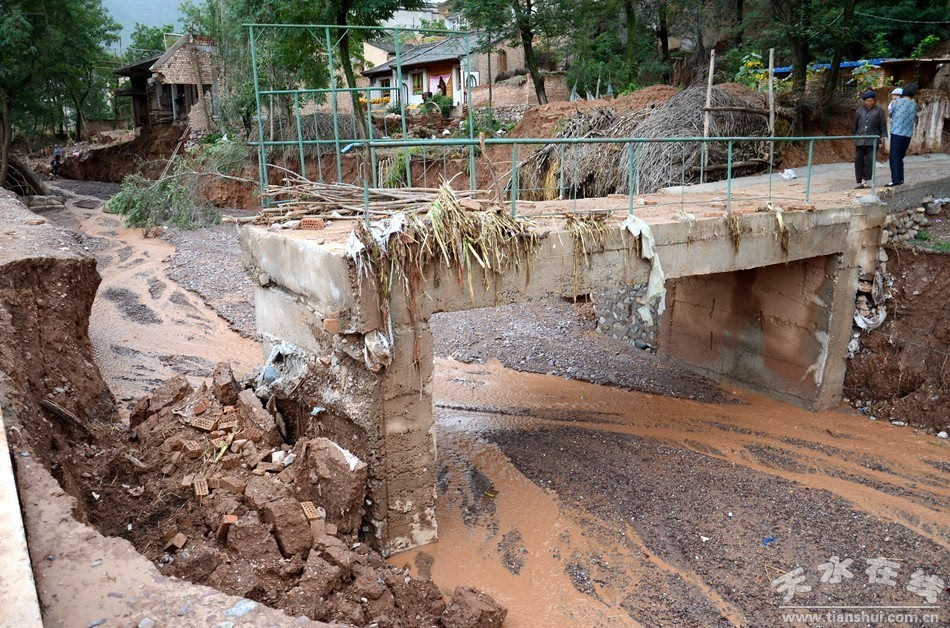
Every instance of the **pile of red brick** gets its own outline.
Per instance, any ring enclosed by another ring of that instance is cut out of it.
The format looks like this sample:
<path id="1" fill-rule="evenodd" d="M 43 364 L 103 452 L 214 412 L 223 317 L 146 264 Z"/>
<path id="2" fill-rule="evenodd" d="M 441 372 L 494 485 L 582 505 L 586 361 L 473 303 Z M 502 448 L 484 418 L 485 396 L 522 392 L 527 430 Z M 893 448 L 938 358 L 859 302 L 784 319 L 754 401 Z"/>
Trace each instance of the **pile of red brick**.
<path id="1" fill-rule="evenodd" d="M 320 621 L 337 621 L 355 625 L 404 626 L 431 625 L 462 626 L 499 626 L 507 612 L 486 595 L 460 588 L 447 608 L 441 592 L 431 581 L 415 579 L 390 564 L 360 539 L 366 496 L 366 464 L 328 438 L 300 438 L 291 445 L 282 440 L 278 415 L 271 415 L 251 389 L 241 389 L 227 364 L 218 364 L 210 382 L 194 390 L 183 377 L 173 378 L 135 406 L 131 415 L 132 443 L 113 448 L 108 468 L 128 489 L 103 492 L 99 510 L 110 508 L 110 500 L 136 504 L 140 510 L 130 521 L 128 535 L 140 550 L 156 561 L 164 574 L 179 576 Z"/>

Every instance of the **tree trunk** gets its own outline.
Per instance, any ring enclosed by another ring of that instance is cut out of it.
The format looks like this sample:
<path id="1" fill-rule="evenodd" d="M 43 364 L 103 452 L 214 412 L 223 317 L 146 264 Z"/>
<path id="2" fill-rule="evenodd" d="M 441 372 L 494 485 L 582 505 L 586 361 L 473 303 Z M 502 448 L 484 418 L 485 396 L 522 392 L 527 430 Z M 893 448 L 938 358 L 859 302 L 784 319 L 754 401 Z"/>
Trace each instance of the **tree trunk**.
<path id="1" fill-rule="evenodd" d="M 623 6 L 626 18 L 626 29 L 625 52 L 626 62 L 628 74 L 628 85 L 636 79 L 635 42 L 636 17 L 635 6 L 633 0 L 624 0 Z"/>
<path id="2" fill-rule="evenodd" d="M 77 141 L 83 141 L 82 129 L 83 125 L 82 104 L 76 95 L 69 95 L 73 101 L 73 104 L 75 108 L 75 123 L 76 137 Z"/>
<path id="3" fill-rule="evenodd" d="M 493 111 L 492 75 L 491 56 L 491 39 L 489 34 L 489 40 L 487 52 L 487 62 L 488 97 L 489 111 Z"/>
<path id="4" fill-rule="evenodd" d="M 665 68 L 663 76 L 665 83 L 669 84 L 671 79 L 671 63 L 669 43 L 669 31 L 667 18 L 668 8 L 665 3 L 660 6 L 659 21 L 659 25 L 657 33 L 661 49 L 662 58 L 665 64 Z"/>
<path id="5" fill-rule="evenodd" d="M 545 92 L 544 79 L 539 70 L 532 46 L 533 34 L 529 26 L 520 26 L 519 28 L 522 44 L 525 54 L 525 62 L 535 88 L 536 94 L 539 104 L 547 104 L 548 100 Z"/>
<path id="6" fill-rule="evenodd" d="M 736 27 L 737 29 L 735 39 L 737 45 L 741 44 L 743 40 L 743 32 L 744 28 L 743 24 L 744 18 L 744 0 L 736 0 Z"/>
<path id="7" fill-rule="evenodd" d="M 347 81 L 347 86 L 352 89 L 357 87 L 355 74 L 353 69 L 350 51 L 350 42 L 348 30 L 344 30 L 339 42 L 341 60 L 341 64 Z M 368 128 L 359 99 L 359 93 L 356 91 L 350 91 L 354 115 L 359 128 L 361 132 L 361 138 L 369 138 Z M 338 24 L 345 29 L 346 23 L 346 16 L 344 13 L 341 17 L 338 13 Z"/>
<path id="8" fill-rule="evenodd" d="M 698 0 L 695 4 L 695 29 L 696 43 L 695 54 L 700 64 L 706 59 L 703 33 L 704 35 L 703 16 L 702 14 L 704 6 L 702 0 Z"/>
<path id="9" fill-rule="evenodd" d="M 850 39 L 849 33 L 856 5 L 859 0 L 848 0 L 844 10 L 843 15 L 840 32 L 835 39 L 833 54 L 829 70 L 826 75 L 823 90 L 823 99 L 825 102 L 829 101 L 836 90 L 844 48 Z"/>
<path id="10" fill-rule="evenodd" d="M 810 58 L 810 43 L 808 35 L 811 20 L 810 7 L 811 1 L 804 0 L 802 4 L 801 15 L 797 31 L 790 39 L 793 58 L 793 90 L 797 93 L 804 93 L 807 81 L 807 71 Z"/>
<path id="11" fill-rule="evenodd" d="M 10 152 L 10 147 L 12 143 L 12 126 L 10 118 L 10 111 L 9 102 L 6 94 L 0 91 L 0 187 L 4 186 L 9 168 Z"/>
<path id="12" fill-rule="evenodd" d="M 797 93 L 804 93 L 807 80 L 807 68 L 809 56 L 809 43 L 805 38 L 796 36 L 791 39 L 790 44 L 792 52 L 793 62 L 792 74 L 793 84 L 793 90 Z"/>

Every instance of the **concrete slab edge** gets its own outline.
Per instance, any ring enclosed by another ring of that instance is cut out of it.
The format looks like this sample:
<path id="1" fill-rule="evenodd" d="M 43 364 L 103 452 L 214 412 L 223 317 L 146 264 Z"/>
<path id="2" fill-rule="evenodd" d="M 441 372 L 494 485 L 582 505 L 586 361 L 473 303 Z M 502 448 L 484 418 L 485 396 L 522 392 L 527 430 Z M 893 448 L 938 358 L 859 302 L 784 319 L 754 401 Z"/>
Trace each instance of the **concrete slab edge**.
<path id="1" fill-rule="evenodd" d="M 30 628 L 43 626 L 39 602 L 27 543 L 17 487 L 14 475 L 2 410 L 0 410 L 0 528 L 3 532 L 0 536 L 0 607 L 0 627 Z"/>

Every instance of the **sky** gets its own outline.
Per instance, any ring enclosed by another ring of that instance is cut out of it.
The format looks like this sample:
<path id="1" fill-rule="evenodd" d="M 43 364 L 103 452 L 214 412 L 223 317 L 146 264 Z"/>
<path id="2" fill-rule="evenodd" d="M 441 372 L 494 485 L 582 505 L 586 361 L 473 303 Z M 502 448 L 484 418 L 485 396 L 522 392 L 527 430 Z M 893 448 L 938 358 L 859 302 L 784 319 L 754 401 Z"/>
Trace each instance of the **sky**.
<path id="1" fill-rule="evenodd" d="M 181 0 L 103 0 L 103 4 L 109 11 L 117 22 L 122 25 L 122 40 L 121 44 L 123 51 L 129 42 L 129 37 L 137 21 L 150 26 L 156 26 L 166 24 L 173 24 L 177 29 L 179 17 L 178 6 Z"/>

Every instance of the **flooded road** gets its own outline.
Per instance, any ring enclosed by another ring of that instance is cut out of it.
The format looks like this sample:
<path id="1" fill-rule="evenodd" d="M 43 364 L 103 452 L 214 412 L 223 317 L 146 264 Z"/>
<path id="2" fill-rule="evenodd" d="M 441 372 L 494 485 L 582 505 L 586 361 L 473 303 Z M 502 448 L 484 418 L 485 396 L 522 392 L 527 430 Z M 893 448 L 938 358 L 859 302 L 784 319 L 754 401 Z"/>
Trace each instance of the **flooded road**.
<path id="1" fill-rule="evenodd" d="M 744 391 L 728 389 L 740 404 L 710 404 L 627 391 L 506 369 L 496 362 L 469 365 L 442 358 L 437 360 L 435 392 L 440 460 L 439 543 L 392 557 L 391 561 L 431 577 L 444 591 L 465 583 L 485 589 L 509 608 L 509 625 L 684 625 L 758 625 L 780 623 L 783 596 L 771 582 L 800 566 L 811 591 L 798 593 L 790 602 L 809 605 L 906 606 L 929 602 L 905 588 L 916 570 L 945 577 L 950 558 L 950 454 L 944 440 L 844 412 L 813 413 Z M 897 586 L 870 584 L 865 562 L 881 555 L 899 563 Z M 853 559 L 853 577 L 837 584 L 821 583 L 819 566 L 833 556 Z M 945 592 L 936 603 L 947 613 Z"/>
<path id="2" fill-rule="evenodd" d="M 81 235 L 83 246 L 96 257 L 102 279 L 92 311 L 89 331 L 97 364 L 124 412 L 128 401 L 146 394 L 175 374 L 184 374 L 195 382 L 209 376 L 215 362 L 229 360 L 239 378 L 261 363 L 260 343 L 239 335 L 198 296 L 184 289 L 169 277 L 169 266 L 176 247 L 163 238 L 145 238 L 141 229 L 126 229 L 121 217 L 107 214 L 100 209 L 103 199 L 94 195 L 96 185 L 110 190 L 117 185 L 87 183 L 77 188 L 78 182 L 63 181 L 64 188 L 75 190 L 64 211 L 43 214 L 53 222 L 77 230 Z"/>

